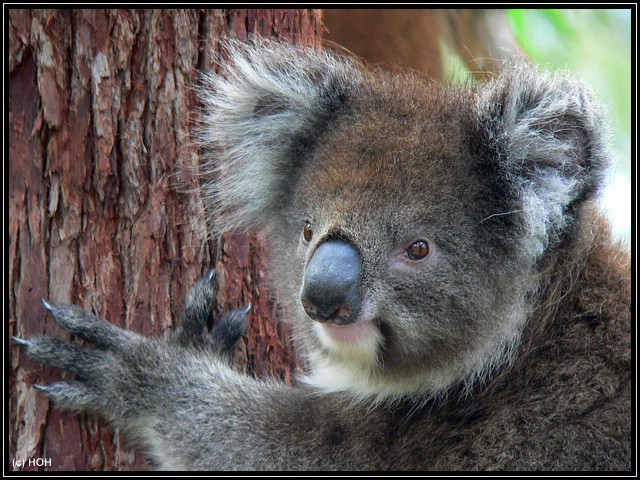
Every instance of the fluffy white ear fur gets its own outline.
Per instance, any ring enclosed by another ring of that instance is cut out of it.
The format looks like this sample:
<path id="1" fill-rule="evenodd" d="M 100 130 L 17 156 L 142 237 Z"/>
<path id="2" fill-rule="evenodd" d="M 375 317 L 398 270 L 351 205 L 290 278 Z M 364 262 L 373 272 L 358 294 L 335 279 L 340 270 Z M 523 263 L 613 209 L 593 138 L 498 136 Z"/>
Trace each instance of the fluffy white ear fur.
<path id="1" fill-rule="evenodd" d="M 211 224 L 217 233 L 235 229 L 262 226 L 266 214 L 277 209 L 285 199 L 281 196 L 290 189 L 285 187 L 300 160 L 295 150 L 301 145 L 312 143 L 320 124 L 340 100 L 342 91 L 359 82 L 361 74 L 353 61 L 327 54 L 312 48 L 256 39 L 250 42 L 228 40 L 222 46 L 225 62 L 219 61 L 220 71 L 205 74 L 199 92 L 204 111 L 201 128 L 197 135 L 204 157 L 201 171 L 205 179 L 204 192 L 208 211 L 213 217 Z"/>
<path id="2" fill-rule="evenodd" d="M 591 92 L 582 84 L 566 74 L 541 72 L 529 65 L 522 63 L 510 66 L 494 81 L 482 89 L 477 101 L 479 129 L 484 132 L 491 149 L 496 152 L 500 168 L 509 183 L 517 189 L 528 225 L 530 240 L 527 244 L 533 256 L 538 256 L 562 229 L 568 218 L 567 209 L 574 200 L 594 194 L 600 186 L 610 162 L 602 110 L 595 104 Z"/>

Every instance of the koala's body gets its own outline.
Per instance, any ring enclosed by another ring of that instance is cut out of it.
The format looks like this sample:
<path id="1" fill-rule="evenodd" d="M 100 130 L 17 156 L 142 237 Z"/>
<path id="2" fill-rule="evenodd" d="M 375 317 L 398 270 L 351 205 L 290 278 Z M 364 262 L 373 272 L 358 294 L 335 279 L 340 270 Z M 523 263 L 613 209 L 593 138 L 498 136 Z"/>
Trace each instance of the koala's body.
<path id="1" fill-rule="evenodd" d="M 168 341 L 148 339 L 117 328 L 73 307 L 48 307 L 63 327 L 94 343 L 98 349 L 84 349 L 48 338 L 18 340 L 40 361 L 77 373 L 79 382 L 59 382 L 41 388 L 62 408 L 98 413 L 141 445 L 165 469 L 588 470 L 631 469 L 630 265 L 628 251 L 614 243 L 594 203 L 608 164 L 601 114 L 584 87 L 564 75 L 547 75 L 521 64 L 509 68 L 491 83 L 474 87 L 440 87 L 418 78 L 366 71 L 354 61 L 314 50 L 258 41 L 251 44 L 227 43 L 228 62 L 202 86 L 205 114 L 200 135 L 205 156 L 205 187 L 217 232 L 250 227 L 263 233 L 272 256 L 271 269 L 295 336 L 308 359 L 309 373 L 297 387 L 251 378 L 228 367 L 225 353 L 240 334 L 241 313 L 226 317 L 210 335 L 203 327 L 211 309 L 213 287 L 207 278 L 199 282 L 188 300 L 182 328 Z"/>

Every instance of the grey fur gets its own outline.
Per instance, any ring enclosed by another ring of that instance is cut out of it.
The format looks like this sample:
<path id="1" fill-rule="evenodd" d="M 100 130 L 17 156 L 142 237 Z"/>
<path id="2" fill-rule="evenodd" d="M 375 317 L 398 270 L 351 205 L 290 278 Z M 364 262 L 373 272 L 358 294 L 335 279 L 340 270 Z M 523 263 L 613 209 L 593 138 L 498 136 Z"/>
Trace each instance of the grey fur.
<path id="1" fill-rule="evenodd" d="M 248 304 L 243 310 L 233 310 L 224 314 L 213 327 L 212 305 L 214 301 L 216 288 L 214 270 L 199 280 L 189 292 L 180 324 L 172 334 L 172 341 L 185 347 L 205 348 L 230 361 L 233 349 L 239 339 L 246 333 L 247 323 L 247 316 L 251 308 Z"/>
<path id="2" fill-rule="evenodd" d="M 259 41 L 247 44 L 227 42 L 229 61 L 206 79 L 201 95 L 206 113 L 200 135 L 206 154 L 204 191 L 211 203 L 216 232 L 253 226 L 264 233 L 272 254 L 272 269 L 296 337 L 311 362 L 304 384 L 294 387 L 246 376 L 227 366 L 228 351 L 243 331 L 248 309 L 226 315 L 220 326 L 209 330 L 215 286 L 210 274 L 197 283 L 187 300 L 181 327 L 165 342 L 121 330 L 75 307 L 47 306 L 58 324 L 99 348 L 87 349 L 46 337 L 16 342 L 41 362 L 76 374 L 79 381 L 54 383 L 42 389 L 58 406 L 99 414 L 146 448 L 162 469 L 592 470 L 631 469 L 629 255 L 613 243 L 594 205 L 608 162 L 602 114 L 585 87 L 568 76 L 541 73 L 526 65 L 515 65 L 490 84 L 471 88 L 434 86 L 416 78 L 369 72 L 351 60 L 303 48 Z M 358 251 L 359 325 L 369 325 L 363 340 L 351 343 L 333 339 L 330 329 L 309 319 L 299 299 L 306 266 L 319 245 L 330 239 L 347 242 Z M 428 242 L 429 256 L 412 262 L 402 253 L 418 239 Z M 301 234 L 307 223 L 313 225 L 313 237 L 303 241 Z"/>

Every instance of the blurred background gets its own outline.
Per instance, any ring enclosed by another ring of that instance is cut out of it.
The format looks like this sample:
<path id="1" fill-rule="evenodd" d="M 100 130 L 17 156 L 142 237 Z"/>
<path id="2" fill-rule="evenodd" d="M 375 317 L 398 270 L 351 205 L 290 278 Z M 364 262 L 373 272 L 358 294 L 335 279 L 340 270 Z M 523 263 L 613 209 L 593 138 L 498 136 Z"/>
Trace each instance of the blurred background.
<path id="1" fill-rule="evenodd" d="M 615 164 L 601 202 L 618 236 L 630 245 L 631 219 L 631 77 L 632 9 L 451 9 L 447 10 L 329 9 L 324 11 L 324 21 L 327 29 L 326 40 L 345 47 L 371 64 L 386 68 L 403 67 L 425 73 L 430 77 L 447 82 L 464 82 L 473 77 L 483 79 L 499 70 L 501 60 L 516 55 L 525 56 L 547 70 L 565 69 L 573 72 L 592 88 L 608 111 L 611 128 L 611 140 Z"/>

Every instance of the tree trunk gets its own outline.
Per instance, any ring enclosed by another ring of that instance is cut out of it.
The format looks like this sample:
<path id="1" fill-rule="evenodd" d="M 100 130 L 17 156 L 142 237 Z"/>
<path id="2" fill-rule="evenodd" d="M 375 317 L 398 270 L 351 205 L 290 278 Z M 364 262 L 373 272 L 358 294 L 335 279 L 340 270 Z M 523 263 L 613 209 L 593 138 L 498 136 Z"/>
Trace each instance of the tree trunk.
<path id="1" fill-rule="evenodd" d="M 283 327 L 277 325 L 278 308 L 265 282 L 261 245 L 248 235 L 224 236 L 220 243 L 208 238 L 199 195 L 186 192 L 196 183 L 191 173 L 197 168 L 198 154 L 189 140 L 190 126 L 198 106 L 191 86 L 197 82 L 196 71 L 210 69 L 220 36 L 244 37 L 253 32 L 266 36 L 286 37 L 300 43 L 319 45 L 321 14 L 320 10 L 10 10 L 9 15 L 9 290 L 9 335 L 24 337 L 43 334 L 69 339 L 45 314 L 39 300 L 43 298 L 55 303 L 72 303 L 96 312 L 116 325 L 148 335 L 164 336 L 179 316 L 187 290 L 201 274 L 215 267 L 220 285 L 218 311 L 251 303 L 250 326 L 244 349 L 244 360 L 249 370 L 259 375 L 268 373 L 289 381 L 297 367 Z M 94 417 L 60 413 L 31 386 L 51 382 L 63 375 L 33 362 L 15 346 L 10 347 L 9 469 L 89 470 L 147 469 L 151 466 L 141 453 L 125 446 L 120 437 Z"/>

